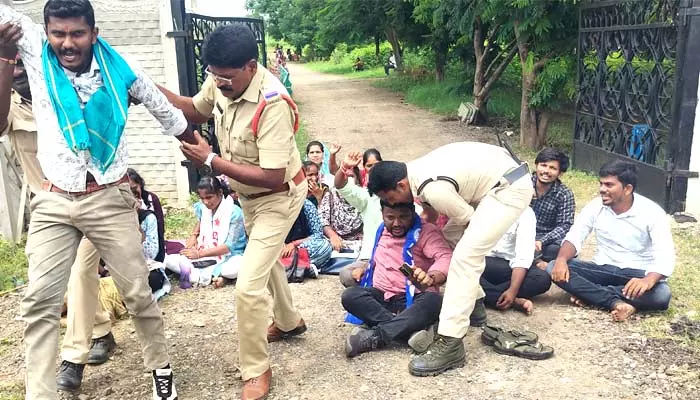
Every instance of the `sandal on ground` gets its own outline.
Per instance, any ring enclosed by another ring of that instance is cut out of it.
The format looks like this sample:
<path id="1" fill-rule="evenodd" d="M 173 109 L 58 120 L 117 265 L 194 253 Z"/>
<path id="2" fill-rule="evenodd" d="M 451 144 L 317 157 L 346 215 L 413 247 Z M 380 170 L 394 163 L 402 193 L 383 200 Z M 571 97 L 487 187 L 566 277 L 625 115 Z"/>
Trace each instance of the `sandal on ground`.
<path id="1" fill-rule="evenodd" d="M 512 330 L 504 330 L 503 328 L 487 325 L 482 328 L 483 330 L 481 335 L 482 343 L 493 346 L 498 337 L 503 334 L 508 334 L 512 336 L 512 340 L 517 340 L 521 344 L 532 344 L 537 343 L 538 337 L 536 333 L 530 331 Z"/>
<path id="2" fill-rule="evenodd" d="M 507 333 L 502 333 L 496 340 L 493 345 L 496 352 L 500 354 L 510 355 L 532 360 L 542 360 L 547 359 L 553 356 L 554 350 L 551 346 L 542 345 L 541 343 L 524 343 L 520 340 L 515 338 Z"/>

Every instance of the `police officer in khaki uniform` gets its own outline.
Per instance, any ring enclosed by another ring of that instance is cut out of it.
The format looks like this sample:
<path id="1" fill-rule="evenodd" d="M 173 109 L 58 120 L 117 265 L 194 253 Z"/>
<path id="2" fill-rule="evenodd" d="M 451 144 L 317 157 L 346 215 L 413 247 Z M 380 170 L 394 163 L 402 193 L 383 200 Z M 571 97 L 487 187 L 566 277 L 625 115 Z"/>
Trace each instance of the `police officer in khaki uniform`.
<path id="1" fill-rule="evenodd" d="M 94 246 L 85 237 L 79 245 L 72 271 L 67 293 L 68 301 L 67 326 L 60 357 L 68 367 L 62 366 L 57 377 L 58 389 L 72 391 L 79 389 L 82 379 L 82 366 L 87 363 L 99 364 L 107 361 L 109 353 L 116 345 L 111 332 L 111 321 L 109 312 L 98 302 L 99 278 L 97 272 L 100 257 Z M 9 135 L 14 151 L 17 155 L 27 182 L 33 195 L 42 190 L 42 182 L 44 178 L 37 156 L 37 131 L 32 109 L 32 99 L 26 71 L 18 55 L 14 64 L 8 63 L 4 68 L 13 67 L 12 91 L 8 109 L 0 107 L 0 133 Z M 3 84 L 9 74 L 4 72 L 0 80 Z"/>
<path id="2" fill-rule="evenodd" d="M 465 350 L 462 338 L 466 335 L 477 299 L 484 297 L 484 293 L 479 284 L 480 277 L 485 267 L 485 256 L 528 206 L 534 193 L 527 164 L 520 163 L 501 147 L 475 142 L 456 142 L 441 147 L 407 164 L 394 161 L 384 161 L 374 165 L 369 177 L 368 190 L 389 204 L 413 202 L 416 197 L 424 204 L 428 204 L 438 212 L 450 218 L 443 230 L 446 239 L 455 246 L 449 270 L 439 322 L 438 336 L 426 352 L 412 359 L 409 364 L 409 373 L 419 376 L 430 376 L 439 374 L 449 369 L 463 366 L 465 362 Z"/>
<path id="3" fill-rule="evenodd" d="M 162 88 L 171 102 L 181 109 L 192 122 L 203 122 L 213 116 L 222 155 L 215 155 L 206 141 L 196 134 L 199 145 L 184 144 L 181 149 L 188 159 L 229 177 L 232 189 L 239 194 L 249 240 L 236 284 L 236 302 L 241 372 L 245 382 L 241 399 L 257 399 L 266 397 L 269 392 L 271 374 L 267 343 L 303 333 L 306 329 L 305 323 L 293 306 L 291 294 L 284 269 L 279 261 L 285 238 L 299 213 L 307 194 L 307 188 L 294 135 L 298 122 L 296 108 L 280 81 L 258 63 L 258 47 L 252 32 L 244 25 L 227 25 L 218 28 L 206 38 L 202 53 L 208 76 L 200 92 L 193 98 L 178 96 Z M 266 286 L 273 296 L 274 321 L 265 334 L 268 312 L 266 296 Z"/>

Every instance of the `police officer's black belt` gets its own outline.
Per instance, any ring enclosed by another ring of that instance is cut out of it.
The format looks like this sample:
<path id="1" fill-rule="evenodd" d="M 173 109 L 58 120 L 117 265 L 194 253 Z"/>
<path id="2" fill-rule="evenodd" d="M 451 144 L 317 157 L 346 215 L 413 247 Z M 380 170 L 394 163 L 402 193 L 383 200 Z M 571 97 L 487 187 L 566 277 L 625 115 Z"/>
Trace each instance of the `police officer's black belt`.
<path id="1" fill-rule="evenodd" d="M 437 176 L 434 178 L 429 178 L 424 181 L 418 188 L 417 193 L 418 196 L 420 196 L 426 185 L 434 181 L 439 180 L 446 181 L 452 184 L 455 188 L 456 192 L 459 192 L 459 186 L 457 182 L 453 178 L 446 176 Z"/>
<path id="2" fill-rule="evenodd" d="M 522 163 L 517 167 L 510 170 L 505 173 L 502 178 L 494 187 L 498 187 L 504 180 L 511 184 L 521 178 L 530 174 L 529 168 L 527 163 Z"/>

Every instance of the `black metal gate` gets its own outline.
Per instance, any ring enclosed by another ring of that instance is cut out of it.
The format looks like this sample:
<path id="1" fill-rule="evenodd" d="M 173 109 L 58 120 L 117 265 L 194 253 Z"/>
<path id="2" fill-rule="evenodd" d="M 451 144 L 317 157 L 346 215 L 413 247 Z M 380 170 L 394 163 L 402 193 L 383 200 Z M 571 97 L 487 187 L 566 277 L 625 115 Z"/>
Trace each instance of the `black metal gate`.
<path id="1" fill-rule="evenodd" d="M 171 0 L 171 7 L 173 16 L 174 30 L 167 35 L 175 38 L 178 67 L 178 72 L 181 94 L 185 96 L 193 96 L 198 93 L 206 77 L 206 66 L 202 61 L 201 53 L 204 40 L 208 34 L 221 25 L 232 24 L 242 24 L 248 26 L 255 35 L 259 48 L 262 64 L 267 67 L 267 57 L 265 39 L 264 23 L 262 19 L 231 17 L 215 17 L 186 12 L 185 0 Z M 201 133 L 207 138 L 212 145 L 215 152 L 219 153 L 219 147 L 214 130 L 213 119 L 198 128 Z M 190 162 L 186 160 L 181 164 L 188 168 L 189 174 L 190 190 L 194 192 L 200 175 L 198 171 L 192 167 Z"/>
<path id="2" fill-rule="evenodd" d="M 579 23 L 578 58 L 578 95 L 576 101 L 573 162 L 576 168 L 595 172 L 605 162 L 613 158 L 624 158 L 638 164 L 640 172 L 638 191 L 657 202 L 670 213 L 684 209 L 688 177 L 698 175 L 688 172 L 694 121 L 700 65 L 700 0 L 587 0 L 581 6 Z"/>

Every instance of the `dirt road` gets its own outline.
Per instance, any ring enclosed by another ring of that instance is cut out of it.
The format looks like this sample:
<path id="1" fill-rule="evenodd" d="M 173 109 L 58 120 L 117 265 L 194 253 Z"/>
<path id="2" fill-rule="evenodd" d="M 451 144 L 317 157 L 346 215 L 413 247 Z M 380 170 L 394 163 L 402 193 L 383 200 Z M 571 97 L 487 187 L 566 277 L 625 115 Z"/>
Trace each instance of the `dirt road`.
<path id="1" fill-rule="evenodd" d="M 700 367 L 697 355 L 675 342 L 650 339 L 641 334 L 643 320 L 636 319 L 624 324 L 613 324 L 606 313 L 570 307 L 563 293 L 555 289 L 537 299 L 535 314 L 529 317 L 514 311 L 504 312 L 489 311 L 490 323 L 504 327 L 523 328 L 537 332 L 542 342 L 555 347 L 555 357 L 545 361 L 531 361 L 499 355 L 479 342 L 479 330 L 471 329 L 465 340 L 468 353 L 466 367 L 432 378 L 416 378 L 408 375 L 407 364 L 412 352 L 400 345 L 347 360 L 343 352 L 344 338 L 351 328 L 342 323 L 344 314 L 339 301 L 341 289 L 336 277 L 327 277 L 291 286 L 295 301 L 310 328 L 301 338 L 269 345 L 274 373 L 272 399 L 554 399 L 700 399 L 698 373 Z M 403 103 L 397 95 L 370 87 L 367 81 L 351 81 L 338 77 L 313 73 L 298 66 L 291 66 L 295 95 L 301 104 L 302 116 L 312 137 L 343 144 L 344 150 L 378 147 L 387 158 L 409 160 L 445 143 L 458 140 L 491 140 L 491 130 L 466 128 Z M 233 285 L 222 289 L 177 290 L 162 302 L 180 399 L 238 399 L 242 384 L 236 368 L 238 346 Z M 139 345 L 131 321 L 121 321 L 113 328 L 120 348 L 111 361 L 101 366 L 86 368 L 81 396 L 68 396 L 64 398 L 97 399 L 147 399 L 150 395 L 149 373 L 143 369 Z M 11 393 L 21 393 L 23 366 L 21 347 L 21 322 L 17 320 L 19 296 L 0 297 L 0 399 L 9 398 Z"/>

